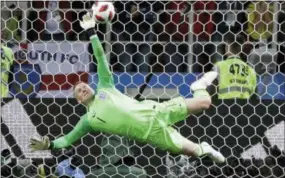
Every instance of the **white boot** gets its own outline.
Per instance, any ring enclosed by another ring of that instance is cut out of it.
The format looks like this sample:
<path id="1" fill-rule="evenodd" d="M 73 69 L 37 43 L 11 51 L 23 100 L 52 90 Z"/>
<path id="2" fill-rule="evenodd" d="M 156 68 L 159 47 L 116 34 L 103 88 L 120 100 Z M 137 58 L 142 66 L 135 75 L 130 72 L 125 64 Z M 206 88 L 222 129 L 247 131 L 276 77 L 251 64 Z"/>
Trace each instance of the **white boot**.
<path id="1" fill-rule="evenodd" d="M 217 151 L 211 146 L 206 142 L 203 142 L 199 145 L 201 146 L 203 150 L 203 154 L 207 155 L 210 158 L 215 162 L 218 163 L 224 163 L 226 160 L 224 156 L 219 152 Z"/>
<path id="2" fill-rule="evenodd" d="M 208 72 L 204 74 L 202 78 L 198 80 L 193 83 L 192 84 L 190 87 L 192 91 L 200 90 L 204 90 L 209 86 L 211 85 L 213 81 L 217 78 L 218 74 L 217 72 L 213 71 L 209 72 Z"/>

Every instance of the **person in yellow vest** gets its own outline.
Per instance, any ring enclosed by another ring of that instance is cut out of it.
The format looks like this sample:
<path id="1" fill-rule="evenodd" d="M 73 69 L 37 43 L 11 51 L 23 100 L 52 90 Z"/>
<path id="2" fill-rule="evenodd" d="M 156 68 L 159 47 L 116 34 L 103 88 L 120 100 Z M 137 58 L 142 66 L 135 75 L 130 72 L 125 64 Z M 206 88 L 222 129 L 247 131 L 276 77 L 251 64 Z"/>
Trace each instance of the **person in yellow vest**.
<path id="1" fill-rule="evenodd" d="M 226 37 L 226 54 L 227 58 L 226 60 L 217 62 L 214 67 L 214 70 L 218 72 L 219 76 L 217 79 L 217 89 L 218 99 L 231 99 L 235 98 L 242 99 L 249 99 L 255 92 L 256 87 L 257 83 L 257 76 L 255 71 L 245 62 L 239 57 L 242 51 L 242 46 L 244 42 L 244 37 L 240 35 L 236 35 L 231 33 Z"/>
<path id="2" fill-rule="evenodd" d="M 8 40 L 15 41 L 19 41 L 17 42 L 21 41 L 21 37 L 18 30 L 19 30 L 18 23 L 19 25 L 19 17 L 17 16 L 12 16 L 14 17 L 10 17 L 8 21 L 7 19 L 6 26 L 7 27 L 3 29 L 3 39 L 5 39 L 5 41 L 10 41 Z"/>
<path id="3" fill-rule="evenodd" d="M 20 42 L 21 40 L 20 22 L 21 19 L 20 18 L 22 15 L 22 10 L 19 8 L 17 8 L 16 4 L 10 1 L 8 5 L 6 1 L 6 6 L 11 10 L 7 11 L 1 12 L 2 17 L 1 22 L 2 27 L 3 27 L 1 31 L 2 39 L 9 42 L 10 43 Z"/>
<path id="4" fill-rule="evenodd" d="M 248 26 L 246 30 L 249 35 L 250 38 L 257 41 L 264 41 L 269 39 L 272 35 L 273 29 L 273 24 L 274 26 L 273 20 L 274 8 L 273 3 L 267 2 L 263 0 L 261 0 L 257 2 L 253 2 L 249 4 L 247 9 L 248 13 Z"/>
<path id="5" fill-rule="evenodd" d="M 14 60 L 14 55 L 12 49 L 11 49 L 7 47 L 2 44 L 1 45 L 1 72 L 0 76 L 1 80 L 1 91 L 0 89 L 1 98 L 7 97 L 9 92 L 9 75 L 12 64 L 13 66 Z"/>

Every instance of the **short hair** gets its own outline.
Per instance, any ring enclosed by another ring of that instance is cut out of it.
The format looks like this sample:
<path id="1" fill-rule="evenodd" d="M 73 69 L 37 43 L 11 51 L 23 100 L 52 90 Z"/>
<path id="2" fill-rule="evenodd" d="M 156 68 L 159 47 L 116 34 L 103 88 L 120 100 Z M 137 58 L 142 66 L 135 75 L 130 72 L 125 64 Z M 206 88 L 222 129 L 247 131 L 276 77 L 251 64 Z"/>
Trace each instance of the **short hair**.
<path id="1" fill-rule="evenodd" d="M 75 90 L 76 86 L 80 84 L 81 83 L 86 83 L 82 81 L 78 81 L 74 84 L 73 88 L 73 92 Z"/>
<path id="2" fill-rule="evenodd" d="M 80 84 L 81 83 L 86 83 L 82 81 L 78 81 L 74 84 L 73 89 L 73 96 L 76 98 L 74 91 L 75 91 L 76 86 Z"/>
<path id="3" fill-rule="evenodd" d="M 225 35 L 225 41 L 228 46 L 229 44 L 229 49 L 231 53 L 236 54 L 238 54 L 242 52 L 242 48 L 245 41 L 245 40 L 244 36 L 243 36 L 239 34 L 238 35 L 231 33 L 229 33 Z"/>

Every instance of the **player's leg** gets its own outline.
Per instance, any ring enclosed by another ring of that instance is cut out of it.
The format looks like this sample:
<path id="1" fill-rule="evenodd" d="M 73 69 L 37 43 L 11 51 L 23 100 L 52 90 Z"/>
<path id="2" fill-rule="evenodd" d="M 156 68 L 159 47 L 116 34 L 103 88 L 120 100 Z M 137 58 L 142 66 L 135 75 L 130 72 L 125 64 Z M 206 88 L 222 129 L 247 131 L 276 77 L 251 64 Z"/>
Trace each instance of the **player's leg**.
<path id="1" fill-rule="evenodd" d="M 188 115 L 191 114 L 195 114 L 200 112 L 209 108 L 211 104 L 211 98 L 209 94 L 206 90 L 206 88 L 212 84 L 212 83 L 216 78 L 218 74 L 217 72 L 213 71 L 205 74 L 204 75 L 202 78 L 196 81 L 192 84 L 190 88 L 194 93 L 194 97 L 192 98 L 186 98 L 185 101 Z"/>
<path id="2" fill-rule="evenodd" d="M 206 90 L 207 87 L 212 84 L 212 83 L 216 78 L 219 74 L 216 72 L 208 72 L 200 79 L 195 82 L 191 85 L 191 89 L 194 93 L 194 97 L 192 98 L 185 98 L 179 97 L 160 104 L 159 107 L 160 118 L 164 120 L 168 125 L 172 125 L 180 121 L 185 119 L 188 115 L 193 114 L 195 114 L 207 109 L 211 106 L 211 98 L 209 94 Z"/>
<path id="3" fill-rule="evenodd" d="M 219 73 L 212 71 L 214 72 L 209 72 L 205 74 L 202 78 L 196 81 L 192 84 L 190 88 L 194 93 L 194 97 L 192 98 L 186 98 L 186 99 L 182 97 L 175 98 L 166 102 L 159 104 L 158 107 L 160 118 L 164 120 L 168 125 L 172 125 L 180 121 L 185 119 L 189 115 L 198 113 L 209 108 L 211 104 L 211 98 L 209 94 L 206 90 L 207 87 L 212 84 L 212 83 L 216 78 L 218 74 Z"/>
<path id="4" fill-rule="evenodd" d="M 211 98 L 209 94 L 206 90 L 207 86 L 211 85 L 211 84 L 218 74 L 217 72 L 208 72 L 200 79 L 195 82 L 191 85 L 191 89 L 194 93 L 194 97 L 192 98 L 186 98 L 186 99 L 182 97 L 175 98 L 166 102 L 159 104 L 157 109 L 159 110 L 159 117 L 163 120 L 169 125 L 172 125 L 180 121 L 185 119 L 189 115 L 198 113 L 204 110 L 209 108 L 211 104 Z"/>
<path id="5" fill-rule="evenodd" d="M 177 154 L 183 154 L 188 156 L 199 157 L 205 155 L 209 157 L 214 161 L 218 163 L 222 163 L 225 162 L 225 158 L 222 154 L 211 147 L 208 143 L 204 142 L 200 144 L 195 143 L 189 140 L 183 136 L 175 129 L 171 127 L 167 127 L 152 133 L 153 132 L 150 133 L 148 143 L 149 143 L 163 150 L 166 150 L 172 153 Z"/>
<path id="6" fill-rule="evenodd" d="M 182 153 L 188 156 L 200 157 L 201 156 L 206 155 L 214 161 L 214 162 L 221 163 L 225 162 L 225 158 L 221 153 L 216 150 L 206 142 L 203 142 L 200 144 L 195 143 L 182 136 L 180 136 L 184 138 L 182 144 Z"/>
<path id="7" fill-rule="evenodd" d="M 211 98 L 209 97 L 195 97 L 193 98 L 186 98 L 185 101 L 187 109 L 187 115 L 200 113 L 200 112 L 209 108 L 211 104 Z"/>

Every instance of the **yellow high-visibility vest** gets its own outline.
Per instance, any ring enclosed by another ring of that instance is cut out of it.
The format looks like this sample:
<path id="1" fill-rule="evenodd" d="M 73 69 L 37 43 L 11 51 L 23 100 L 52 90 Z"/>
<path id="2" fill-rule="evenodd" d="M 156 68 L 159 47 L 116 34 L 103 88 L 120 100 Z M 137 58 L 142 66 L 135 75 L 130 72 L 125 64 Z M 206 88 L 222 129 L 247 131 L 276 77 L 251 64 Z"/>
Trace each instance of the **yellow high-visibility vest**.
<path id="1" fill-rule="evenodd" d="M 273 5 L 269 5 L 269 11 L 271 14 L 272 23 L 266 24 L 264 23 L 261 28 L 258 29 L 256 28 L 255 27 L 256 24 L 254 22 L 257 17 L 256 16 L 254 12 L 255 12 L 259 13 L 256 10 L 255 3 L 250 3 L 247 9 L 249 13 L 248 16 L 248 23 L 247 32 L 253 39 L 258 40 L 265 40 L 272 36 L 273 28 L 273 21 L 274 7 Z M 262 16 L 262 14 L 259 15 Z M 261 18 L 260 18 L 261 20 L 263 19 Z"/>
<path id="2" fill-rule="evenodd" d="M 256 74 L 254 70 L 244 62 L 240 59 L 235 57 L 230 57 L 226 60 L 215 63 L 219 73 L 219 77 L 218 98 L 221 99 L 233 99 L 231 98 L 247 99 L 255 92 L 256 84 Z"/>

